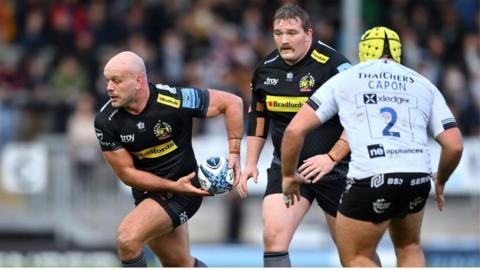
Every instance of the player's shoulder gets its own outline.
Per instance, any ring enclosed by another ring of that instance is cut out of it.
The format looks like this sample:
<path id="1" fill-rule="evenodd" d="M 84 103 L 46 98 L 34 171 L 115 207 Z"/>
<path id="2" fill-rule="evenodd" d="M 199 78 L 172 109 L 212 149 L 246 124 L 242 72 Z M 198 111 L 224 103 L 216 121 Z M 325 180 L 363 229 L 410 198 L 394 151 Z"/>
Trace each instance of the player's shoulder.
<path id="1" fill-rule="evenodd" d="M 182 88 L 159 83 L 155 84 L 150 83 L 149 86 L 154 99 L 156 104 L 160 104 L 178 109 L 181 104 L 181 98 Z"/>
<path id="2" fill-rule="evenodd" d="M 156 95 L 158 94 L 173 97 L 177 97 L 179 96 L 180 88 L 178 87 L 164 84 L 156 83 L 158 84 L 149 83 L 149 87 L 152 93 Z"/>
<path id="3" fill-rule="evenodd" d="M 208 89 L 204 89 L 193 87 L 184 87 L 172 86 L 160 84 L 152 85 L 150 86 L 154 88 L 155 97 L 155 101 L 160 104 L 177 109 L 196 109 L 200 108 L 204 105 L 204 101 L 209 99 L 209 94 Z"/>
<path id="4" fill-rule="evenodd" d="M 282 64 L 283 62 L 278 52 L 279 51 L 275 49 L 266 56 L 258 63 L 256 68 L 257 70 L 259 69 L 271 67 L 274 67 Z"/>
<path id="5" fill-rule="evenodd" d="M 346 70 L 352 66 L 350 61 L 341 53 L 332 47 L 324 43 L 319 40 L 314 40 L 312 45 L 312 49 L 308 56 L 306 57 L 310 57 L 313 61 L 318 63 L 321 65 L 329 65 L 337 67 L 339 72 Z"/>
<path id="6" fill-rule="evenodd" d="M 104 124 L 115 119 L 117 117 L 119 109 L 112 106 L 112 104 L 111 100 L 108 100 L 101 108 L 97 113 L 95 119 L 95 124 L 99 124 L 103 123 Z"/>

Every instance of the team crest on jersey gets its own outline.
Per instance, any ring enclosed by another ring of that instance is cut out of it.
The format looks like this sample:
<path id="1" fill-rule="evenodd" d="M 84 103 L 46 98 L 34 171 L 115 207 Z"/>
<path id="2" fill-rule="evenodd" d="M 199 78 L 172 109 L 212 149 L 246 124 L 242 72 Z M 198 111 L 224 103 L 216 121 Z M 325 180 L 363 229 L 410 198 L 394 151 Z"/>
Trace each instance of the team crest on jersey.
<path id="1" fill-rule="evenodd" d="M 286 75 L 286 80 L 287 82 L 291 82 L 293 79 L 293 73 L 292 72 L 288 72 Z"/>
<path id="2" fill-rule="evenodd" d="M 172 133 L 172 127 L 167 123 L 160 120 L 159 120 L 154 127 L 154 133 L 160 141 L 168 138 L 171 137 Z"/>
<path id="3" fill-rule="evenodd" d="M 136 125 L 138 129 L 138 130 L 143 131 L 145 128 L 145 123 L 140 121 L 136 124 Z"/>
<path id="4" fill-rule="evenodd" d="M 314 86 L 315 84 L 315 80 L 313 76 L 309 73 L 308 74 L 303 76 L 300 81 L 299 84 L 300 92 L 310 92 Z"/>

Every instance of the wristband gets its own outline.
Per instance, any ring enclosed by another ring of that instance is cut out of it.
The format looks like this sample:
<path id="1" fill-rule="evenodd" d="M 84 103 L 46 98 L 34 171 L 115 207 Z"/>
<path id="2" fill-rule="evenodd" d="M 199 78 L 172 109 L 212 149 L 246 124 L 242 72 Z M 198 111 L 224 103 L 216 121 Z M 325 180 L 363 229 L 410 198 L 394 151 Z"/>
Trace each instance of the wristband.
<path id="1" fill-rule="evenodd" d="M 328 153 L 327 152 L 328 157 L 334 162 L 336 162 L 332 156 Z"/>
<path id="2" fill-rule="evenodd" d="M 240 138 L 232 138 L 230 139 L 229 140 L 229 154 L 240 154 L 240 150 L 241 140 Z"/>
<path id="3" fill-rule="evenodd" d="M 342 160 L 350 151 L 350 149 L 347 141 L 341 138 L 339 138 L 339 139 L 332 148 L 327 154 L 333 161 L 338 162 Z"/>

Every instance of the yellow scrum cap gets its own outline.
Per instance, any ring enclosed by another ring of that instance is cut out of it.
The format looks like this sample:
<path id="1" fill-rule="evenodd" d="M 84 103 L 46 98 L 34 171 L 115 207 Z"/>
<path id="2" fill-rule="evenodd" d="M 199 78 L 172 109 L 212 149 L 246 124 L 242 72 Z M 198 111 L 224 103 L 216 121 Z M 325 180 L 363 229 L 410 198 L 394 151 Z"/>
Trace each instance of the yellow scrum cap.
<path id="1" fill-rule="evenodd" d="M 386 27 L 381 26 L 372 28 L 366 31 L 362 36 L 359 43 L 359 58 L 360 62 L 362 62 L 373 59 L 378 59 L 385 55 L 391 56 L 396 62 L 400 63 L 401 59 L 401 43 L 398 34 L 394 31 Z"/>

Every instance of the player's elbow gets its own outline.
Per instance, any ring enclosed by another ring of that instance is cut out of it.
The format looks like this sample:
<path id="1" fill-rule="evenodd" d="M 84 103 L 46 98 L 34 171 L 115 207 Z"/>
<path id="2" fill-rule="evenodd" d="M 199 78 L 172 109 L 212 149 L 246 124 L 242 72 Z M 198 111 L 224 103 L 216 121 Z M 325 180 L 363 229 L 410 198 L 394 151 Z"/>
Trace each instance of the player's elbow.
<path id="1" fill-rule="evenodd" d="M 438 136 L 437 139 L 443 149 L 448 152 L 450 156 L 456 156 L 460 157 L 462 155 L 464 147 L 463 143 L 463 139 L 459 129 L 457 128 L 453 128 L 448 130 L 447 130 Z"/>
<path id="2" fill-rule="evenodd" d="M 228 121 L 232 121 L 236 123 L 236 125 L 243 124 L 243 106 L 243 102 L 241 98 L 233 94 L 228 94 L 226 99 L 225 100 L 226 104 L 224 113 L 227 120 Z M 241 127 L 242 131 L 243 129 L 243 125 Z"/>
<path id="3" fill-rule="evenodd" d="M 288 143 L 290 141 L 295 141 L 299 139 L 302 135 L 303 134 L 300 130 L 296 128 L 291 125 L 288 125 L 284 132 L 283 141 Z"/>
<path id="4" fill-rule="evenodd" d="M 450 148 L 450 152 L 455 156 L 457 156 L 461 157 L 464 148 L 463 144 L 463 140 L 462 139 L 458 139 L 456 143 L 452 143 L 449 148 Z"/>
<path id="5" fill-rule="evenodd" d="M 116 173 L 118 177 L 124 184 L 128 186 L 133 187 L 135 183 L 134 181 L 134 177 L 131 176 L 131 174 L 128 169 L 120 169 L 122 170 L 117 170 Z"/>
<path id="6" fill-rule="evenodd" d="M 243 99 L 238 96 L 233 94 L 229 94 L 229 104 L 237 109 L 239 109 L 243 111 Z"/>

